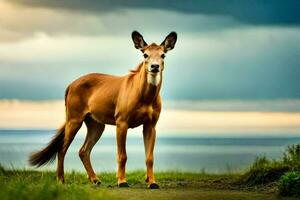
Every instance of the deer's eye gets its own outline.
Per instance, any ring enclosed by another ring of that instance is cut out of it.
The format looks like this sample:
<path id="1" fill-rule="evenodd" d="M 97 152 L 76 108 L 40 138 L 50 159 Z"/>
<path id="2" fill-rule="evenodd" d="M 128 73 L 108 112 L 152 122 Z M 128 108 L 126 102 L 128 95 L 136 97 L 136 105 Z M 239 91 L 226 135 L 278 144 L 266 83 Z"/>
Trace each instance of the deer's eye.
<path id="1" fill-rule="evenodd" d="M 148 54 L 143 54 L 144 58 L 148 58 Z"/>
<path id="2" fill-rule="evenodd" d="M 161 57 L 163 60 L 165 58 L 165 54 L 162 54 Z"/>

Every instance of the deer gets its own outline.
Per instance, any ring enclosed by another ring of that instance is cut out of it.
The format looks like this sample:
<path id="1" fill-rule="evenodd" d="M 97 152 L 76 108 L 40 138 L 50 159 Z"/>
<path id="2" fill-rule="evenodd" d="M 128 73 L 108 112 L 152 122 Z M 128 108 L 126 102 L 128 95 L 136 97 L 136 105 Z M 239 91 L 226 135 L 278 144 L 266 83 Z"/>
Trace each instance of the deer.
<path id="1" fill-rule="evenodd" d="M 58 130 L 46 147 L 39 151 L 31 153 L 29 160 L 30 165 L 38 167 L 52 162 L 57 158 L 57 166 L 56 175 L 59 182 L 64 183 L 64 160 L 66 153 L 76 134 L 79 130 L 84 122 L 87 128 L 87 133 L 84 143 L 79 151 L 79 156 L 87 173 L 89 181 L 93 184 L 100 186 L 101 182 L 94 171 L 91 163 L 90 154 L 92 149 L 100 138 L 105 128 L 105 125 L 112 125 L 116 126 L 117 159 L 117 183 L 119 187 L 129 187 L 126 178 L 125 170 L 127 158 L 126 149 L 126 141 L 128 129 L 143 125 L 143 137 L 146 162 L 146 182 L 149 189 L 158 189 L 159 187 L 155 180 L 153 167 L 154 163 L 154 149 L 156 138 L 156 125 L 158 121 L 162 107 L 162 100 L 160 96 L 160 92 L 163 76 L 165 54 L 174 48 L 177 40 L 177 34 L 175 31 L 168 34 L 160 45 L 153 43 L 148 45 L 141 34 L 134 30 L 131 35 L 135 48 L 141 51 L 143 55 L 143 59 L 137 67 L 124 76 L 119 76 L 97 73 L 93 73 L 82 76 L 71 83 L 67 88 L 65 92 L 65 111 L 66 115 L 64 124 Z"/>

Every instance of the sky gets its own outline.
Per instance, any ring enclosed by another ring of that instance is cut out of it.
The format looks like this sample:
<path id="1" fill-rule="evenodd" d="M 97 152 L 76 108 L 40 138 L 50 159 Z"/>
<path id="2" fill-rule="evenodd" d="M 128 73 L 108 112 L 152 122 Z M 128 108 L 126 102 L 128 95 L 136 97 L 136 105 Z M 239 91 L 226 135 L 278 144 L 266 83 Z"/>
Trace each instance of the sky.
<path id="1" fill-rule="evenodd" d="M 260 136 L 264 137 L 271 136 L 278 136 L 282 137 L 299 136 L 300 130 L 300 100 L 294 101 L 282 102 L 282 100 L 264 102 L 258 101 L 251 101 L 250 106 L 248 102 L 234 102 L 214 101 L 214 104 L 210 102 L 202 102 L 202 104 L 215 105 L 214 108 L 223 108 L 232 106 L 236 108 L 239 103 L 238 110 L 218 110 L 216 111 L 212 109 L 204 110 L 201 108 L 208 107 L 203 105 L 190 110 L 176 107 L 172 107 L 170 103 L 166 102 L 170 107 L 162 110 L 156 129 L 158 136 L 194 136 L 206 136 L 237 137 Z M 64 121 L 65 111 L 63 100 L 42 101 L 38 103 L 34 101 L 4 100 L 0 100 L 0 129 L 55 129 L 61 126 Z M 281 109 L 280 105 L 288 104 L 295 107 L 299 107 L 297 112 L 287 112 Z M 133 136 L 142 136 L 142 126 L 134 129 L 130 129 L 128 135 Z M 266 103 L 278 109 L 264 111 L 257 109 Z M 115 127 L 106 125 L 105 131 L 106 135 L 114 135 L 115 131 Z M 79 133 L 84 134 L 87 132 L 84 125 Z M 195 102 L 189 102 L 194 104 Z"/>
<path id="2" fill-rule="evenodd" d="M 168 33 L 176 30 L 178 38 L 175 48 L 167 53 L 161 95 L 163 99 L 163 110 L 158 125 L 158 132 L 171 133 L 186 133 L 243 134 L 247 133 L 256 135 L 275 134 L 300 134 L 300 0 L 222 0 L 148 1 L 130 0 L 126 1 L 118 0 L 104 1 L 84 0 L 0 0 L 0 128 L 8 129 L 15 128 L 57 128 L 64 120 L 64 105 L 63 101 L 65 88 L 74 80 L 82 75 L 94 72 L 123 75 L 138 65 L 143 59 L 142 53 L 135 48 L 131 39 L 131 32 L 138 29 L 148 44 L 154 42 L 160 44 Z M 111 126 L 108 131 L 115 131 Z"/>
<path id="3" fill-rule="evenodd" d="M 215 100 L 240 99 L 244 100 L 271 99 L 300 99 L 300 14 L 297 10 L 300 6 L 300 1 L 260 0 L 243 1 L 233 0 L 222 0 L 216 1 L 206 0 L 198 1 L 194 0 L 180 1 L 139 1 L 135 0 L 123 1 L 117 0 L 113 1 L 45 0 L 0 0 L 0 99 L 46 100 L 53 99 L 63 99 L 64 91 L 67 85 L 80 76 L 92 72 L 97 72 L 121 75 L 128 73 L 129 69 L 135 68 L 142 59 L 142 54 L 134 48 L 130 35 L 133 30 L 138 30 L 148 43 L 155 42 L 159 44 L 169 32 L 174 31 L 178 32 L 178 41 L 174 50 L 170 51 L 165 60 L 164 80 L 161 94 L 165 100 Z"/>

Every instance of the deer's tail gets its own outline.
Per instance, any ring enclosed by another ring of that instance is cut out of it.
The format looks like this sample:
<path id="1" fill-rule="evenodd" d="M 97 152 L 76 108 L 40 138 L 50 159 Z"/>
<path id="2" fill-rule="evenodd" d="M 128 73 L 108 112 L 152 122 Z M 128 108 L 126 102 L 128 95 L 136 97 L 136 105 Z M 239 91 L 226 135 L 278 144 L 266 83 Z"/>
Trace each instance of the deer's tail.
<path id="1" fill-rule="evenodd" d="M 57 130 L 56 134 L 45 148 L 40 151 L 36 152 L 34 152 L 30 155 L 29 160 L 30 165 L 34 166 L 39 167 L 48 163 L 50 163 L 54 161 L 56 157 L 57 154 L 63 146 L 65 133 L 65 123 L 61 128 Z"/>

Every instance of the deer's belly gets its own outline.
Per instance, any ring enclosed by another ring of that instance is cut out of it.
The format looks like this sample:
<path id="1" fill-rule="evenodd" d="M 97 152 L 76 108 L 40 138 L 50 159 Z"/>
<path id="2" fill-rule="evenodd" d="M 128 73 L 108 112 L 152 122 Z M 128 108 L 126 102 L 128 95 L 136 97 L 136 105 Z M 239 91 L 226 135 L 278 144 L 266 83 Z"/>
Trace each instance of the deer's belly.
<path id="1" fill-rule="evenodd" d="M 152 120 L 153 110 L 152 106 L 143 106 L 139 108 L 136 108 L 128 112 L 124 113 L 122 113 L 122 117 L 123 119 L 127 119 L 128 127 L 130 128 L 134 128 Z M 98 105 L 91 110 L 91 115 L 93 119 L 100 123 L 114 125 L 116 125 L 115 112 L 115 107 L 105 106 L 100 106 Z"/>
<path id="2" fill-rule="evenodd" d="M 153 110 L 151 106 L 147 106 L 149 107 L 142 107 L 133 111 L 128 118 L 128 122 L 129 128 L 134 128 L 143 124 L 147 122 L 152 120 L 152 118 Z"/>
<path id="3" fill-rule="evenodd" d="M 106 104 L 105 106 L 101 105 L 94 106 L 90 111 L 92 118 L 98 122 L 103 124 L 107 124 L 114 125 L 116 124 L 114 115 L 115 111 L 115 108 Z"/>
<path id="4" fill-rule="evenodd" d="M 102 113 L 98 114 L 100 113 L 93 114 L 92 112 L 91 116 L 94 120 L 100 123 L 105 124 L 114 125 L 116 124 L 114 116 L 109 113 Z"/>

